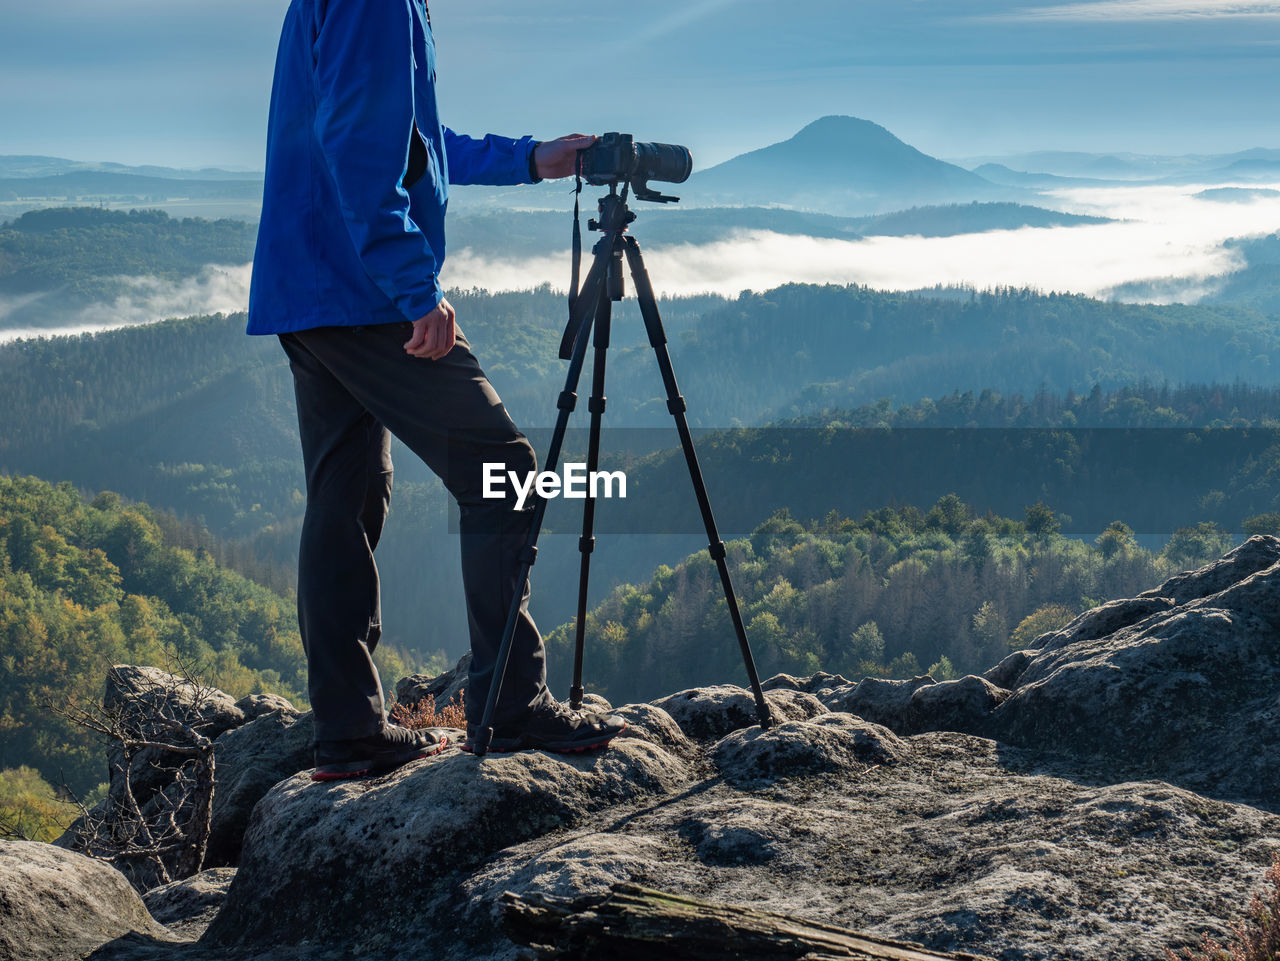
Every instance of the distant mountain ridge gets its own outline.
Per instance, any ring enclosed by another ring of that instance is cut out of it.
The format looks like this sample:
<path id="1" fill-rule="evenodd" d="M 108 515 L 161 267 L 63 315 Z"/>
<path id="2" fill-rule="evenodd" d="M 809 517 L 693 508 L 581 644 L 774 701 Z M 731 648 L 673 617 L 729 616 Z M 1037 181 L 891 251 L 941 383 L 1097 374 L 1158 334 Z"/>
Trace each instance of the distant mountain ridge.
<path id="1" fill-rule="evenodd" d="M 62 200 L 69 198 L 83 201 L 134 196 L 141 202 L 154 198 L 192 197 L 232 199 L 258 202 L 261 198 L 262 181 L 246 179 L 183 179 L 127 173 L 99 171 L 77 171 L 44 176 L 0 178 L 0 201 L 13 201 L 30 198 Z"/>
<path id="2" fill-rule="evenodd" d="M 54 176 L 73 173 L 104 173 L 127 174 L 168 179 L 229 180 L 262 180 L 262 171 L 236 171 L 215 167 L 191 169 L 152 165 L 133 166 L 114 162 L 81 161 L 38 155 L 0 155 L 0 178 L 30 178 Z"/>
<path id="3" fill-rule="evenodd" d="M 903 142 L 884 127 L 856 117 L 832 115 L 813 122 L 787 140 L 741 155 L 693 176 L 684 190 L 691 205 L 740 204 L 779 205 L 853 215 L 881 213 L 913 206 L 998 199 L 1011 201 L 1021 195 L 1013 188 L 995 184 L 959 166 L 934 158 Z"/>
<path id="4" fill-rule="evenodd" d="M 1224 175 L 1234 170 L 1274 172 L 1274 165 L 1280 164 L 1280 149 L 1258 147 L 1224 154 L 1150 155 L 1127 153 L 1098 154 L 1074 151 L 1036 151 L 1023 154 L 958 158 L 954 162 L 985 177 L 1000 174 L 1000 182 L 1014 183 L 1010 175 L 1035 178 L 1040 182 L 1025 181 L 1030 186 L 1048 186 L 1047 181 L 1060 178 L 1075 179 L 1088 183 L 1148 181 L 1186 182 L 1187 178 Z"/>

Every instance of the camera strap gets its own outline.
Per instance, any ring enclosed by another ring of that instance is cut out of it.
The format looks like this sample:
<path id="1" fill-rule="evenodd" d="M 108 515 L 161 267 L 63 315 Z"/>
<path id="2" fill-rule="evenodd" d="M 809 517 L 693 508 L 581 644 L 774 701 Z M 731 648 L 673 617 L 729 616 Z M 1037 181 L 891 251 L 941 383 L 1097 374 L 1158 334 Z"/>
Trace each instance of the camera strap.
<path id="1" fill-rule="evenodd" d="M 573 215 L 571 284 L 568 297 L 570 314 L 572 316 L 578 295 L 580 283 L 580 265 L 582 249 L 579 202 L 583 186 L 581 175 L 582 151 L 578 151 L 575 166 L 575 198 Z"/>

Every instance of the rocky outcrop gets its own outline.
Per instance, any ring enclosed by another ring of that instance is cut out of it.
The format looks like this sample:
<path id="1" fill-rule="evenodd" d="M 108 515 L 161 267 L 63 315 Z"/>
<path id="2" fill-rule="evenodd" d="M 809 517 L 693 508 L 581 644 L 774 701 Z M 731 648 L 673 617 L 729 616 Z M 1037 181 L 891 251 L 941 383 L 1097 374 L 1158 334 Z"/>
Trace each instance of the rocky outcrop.
<path id="1" fill-rule="evenodd" d="M 1160 778 L 1208 795 L 1280 810 L 1280 752 L 1259 747 L 1280 744 L 1280 538 L 1258 535 L 1206 568 L 1180 575 L 1135 599 L 1113 601 L 1080 615 L 1063 629 L 1040 637 L 1035 649 L 1013 653 L 984 676 L 937 683 L 927 677 L 904 681 L 870 679 L 836 688 L 822 698 L 829 709 L 854 713 L 904 734 L 941 729 L 969 733 L 1036 750 L 1068 754 L 1089 765 L 1104 764 L 1112 776 Z"/>
<path id="2" fill-rule="evenodd" d="M 530 752 L 474 758 L 455 749 L 374 780 L 322 785 L 301 774 L 276 786 L 257 806 L 245 841 L 241 865 L 223 911 L 208 930 L 205 942 L 224 950 L 307 941 L 346 946 L 373 954 L 384 954 L 408 943 L 427 944 L 454 927 L 449 904 L 460 881 L 497 850 L 583 822 L 592 813 L 616 818 L 619 808 L 647 799 L 667 796 L 690 783 L 690 764 L 656 745 L 632 736 L 603 753 L 566 757 Z"/>
<path id="3" fill-rule="evenodd" d="M 655 706 L 664 711 L 674 720 L 688 737 L 698 741 L 716 740 L 734 730 L 758 723 L 757 705 L 751 693 L 730 684 L 678 692 L 655 702 Z M 765 692 L 765 698 L 775 719 L 779 721 L 810 718 L 827 712 L 827 708 L 813 695 L 797 690 L 779 688 Z"/>
<path id="4" fill-rule="evenodd" d="M 831 714 L 762 732 L 749 728 L 730 734 L 711 748 L 717 771 L 674 797 L 517 845 L 499 853 L 469 878 L 450 903 L 464 940 L 441 948 L 441 961 L 512 960 L 515 953 L 487 932 L 496 923 L 503 892 L 573 898 L 605 894 L 613 884 L 627 883 L 780 913 L 930 947 L 1026 961 L 1163 961 L 1162 947 L 1197 943 L 1202 930 L 1225 934 L 1224 920 L 1241 907 L 1242 893 L 1257 885 L 1280 838 L 1280 818 L 1249 807 L 1216 802 L 1159 782 L 1090 783 L 1069 766 L 1047 762 L 1037 754 L 965 735 L 930 733 L 903 738 L 847 715 Z"/>
<path id="5" fill-rule="evenodd" d="M 1163 947 L 1195 944 L 1204 930 L 1220 937 L 1280 845 L 1280 817 L 1251 807 L 1220 802 L 1157 781 L 1106 783 L 1068 763 L 963 734 L 929 733 L 904 738 L 850 715 L 830 713 L 764 730 L 742 727 L 707 747 L 709 766 L 684 762 L 651 743 L 626 737 L 601 754 L 565 758 L 530 752 L 477 759 L 452 750 L 374 781 L 332 786 L 296 777 L 276 787 L 255 811 L 243 862 L 221 912 L 201 942 L 187 947 L 130 941 L 98 951 L 93 961 L 301 961 L 431 957 L 440 961 L 516 961 L 516 949 L 499 930 L 504 893 L 569 898 L 600 896 L 621 882 L 769 911 L 947 951 L 1038 961 L 1162 961 Z"/>
<path id="6" fill-rule="evenodd" d="M 284 705 L 220 736 L 215 743 L 216 775 L 210 838 L 205 863 L 206 867 L 233 866 L 239 863 L 241 845 L 253 808 L 275 784 L 299 772 L 313 767 L 313 726 L 311 713 L 299 714 L 285 700 Z"/>
<path id="7" fill-rule="evenodd" d="M 241 711 L 246 722 L 277 712 L 297 713 L 291 702 L 279 695 L 267 693 L 249 694 L 235 702 L 235 707 Z"/>
<path id="8" fill-rule="evenodd" d="M 831 710 L 855 714 L 868 720 L 904 732 L 907 727 L 907 717 L 913 695 L 919 688 L 936 684 L 931 676 L 925 675 L 906 680 L 897 680 L 868 677 L 856 683 L 849 682 L 832 690 L 822 700 Z"/>
<path id="9" fill-rule="evenodd" d="M 304 961 L 430 957 L 435 961 L 515 961 L 518 952 L 499 929 L 505 891 L 536 898 L 597 898 L 625 883 L 750 908 L 948 951 L 1027 961 L 1163 961 L 1165 948 L 1196 945 L 1205 931 L 1221 940 L 1280 846 L 1279 781 L 1274 760 L 1280 714 L 1280 539 L 1255 537 L 1223 560 L 1136 598 L 1103 605 L 976 678 L 848 681 L 832 675 L 770 678 L 767 694 L 777 725 L 761 731 L 750 692 L 729 686 L 684 691 L 653 704 L 621 707 L 631 729 L 603 752 L 568 757 L 532 752 L 476 758 L 454 749 L 370 781 L 318 785 L 299 773 L 274 786 L 252 810 L 238 871 L 217 917 L 196 945 L 141 944 L 138 937 L 99 949 L 93 961 Z M 277 711 L 240 728 L 246 758 L 255 754 L 252 725 L 283 744 L 299 719 Z"/>
<path id="10" fill-rule="evenodd" d="M 103 705 L 108 715 L 117 712 L 140 732 L 164 735 L 164 718 L 188 725 L 214 741 L 214 785 L 210 832 L 204 867 L 237 865 L 241 841 L 253 806 L 279 781 L 312 766 L 312 726 L 310 713 L 299 714 L 285 698 L 269 694 L 248 695 L 236 702 L 226 693 L 150 667 L 117 666 L 110 672 Z M 107 745 L 111 779 L 109 798 L 71 826 L 58 841 L 59 846 L 83 853 L 110 854 L 111 823 L 105 822 L 124 791 L 123 754 L 117 742 Z M 169 800 L 183 759 L 153 747 L 137 752 L 130 767 L 129 786 L 144 816 L 154 817 Z M 118 864 L 139 891 L 146 891 L 161 883 L 156 871 L 145 863 L 124 861 Z M 165 858 L 169 875 L 182 878 L 174 858 Z"/>
<path id="11" fill-rule="evenodd" d="M 218 689 L 201 685 L 153 667 L 116 665 L 108 674 L 103 700 L 103 711 L 119 716 L 123 724 L 158 741 L 166 741 L 171 735 L 164 722 L 173 721 L 191 728 L 211 740 L 245 722 L 245 715 L 233 698 Z M 156 748 L 144 748 L 133 756 L 130 771 L 130 788 L 139 804 L 146 804 L 173 782 L 173 769 L 186 760 Z M 123 750 L 117 742 L 110 741 L 107 750 L 111 794 L 116 797 L 123 789 Z"/>
<path id="12" fill-rule="evenodd" d="M 152 918 L 167 928 L 173 935 L 193 940 L 201 936 L 221 908 L 236 872 L 234 868 L 223 867 L 207 870 L 188 878 L 155 888 L 145 894 L 143 901 Z"/>
<path id="13" fill-rule="evenodd" d="M 989 733 L 1001 741 L 1107 760 L 1129 773 L 1161 778 L 1212 796 L 1246 800 L 1280 811 L 1280 752 L 1259 747 L 1280 745 L 1280 538 L 1256 536 L 1212 566 L 1177 577 L 1137 600 L 1157 603 L 1149 614 L 1135 608 L 1131 621 L 1106 634 L 1087 628 L 1087 615 L 1047 640 L 1042 650 L 1031 658 L 1009 697 L 992 713 Z"/>
<path id="14" fill-rule="evenodd" d="M 49 844 L 0 840 L 0 958 L 16 961 L 78 961 L 103 944 L 135 932 L 157 939 L 169 939 L 172 935 L 151 918 L 138 895 L 123 875 L 108 865 Z"/>

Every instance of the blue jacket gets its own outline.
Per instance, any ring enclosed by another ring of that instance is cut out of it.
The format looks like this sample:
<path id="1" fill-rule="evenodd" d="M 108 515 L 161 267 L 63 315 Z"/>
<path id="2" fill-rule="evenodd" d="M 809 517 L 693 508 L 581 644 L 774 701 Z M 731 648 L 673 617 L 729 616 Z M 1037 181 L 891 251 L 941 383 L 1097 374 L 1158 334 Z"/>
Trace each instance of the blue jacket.
<path id="1" fill-rule="evenodd" d="M 332 325 L 348 326 L 416 320 L 440 302 L 439 272 L 445 257 L 444 223 L 449 183 L 506 185 L 529 182 L 533 140 L 488 136 L 481 141 L 457 134 L 440 124 L 435 94 L 435 53 L 429 19 L 422 0 L 293 0 L 286 15 L 276 63 L 268 128 L 264 198 L 252 273 L 248 333 L 271 334 Z"/>

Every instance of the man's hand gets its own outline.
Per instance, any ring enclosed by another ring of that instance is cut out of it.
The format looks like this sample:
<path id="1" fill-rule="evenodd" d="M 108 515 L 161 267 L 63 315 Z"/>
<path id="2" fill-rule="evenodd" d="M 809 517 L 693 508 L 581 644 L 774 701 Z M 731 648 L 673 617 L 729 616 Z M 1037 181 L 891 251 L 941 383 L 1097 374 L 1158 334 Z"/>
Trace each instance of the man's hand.
<path id="1" fill-rule="evenodd" d="M 435 360 L 444 357 L 454 347 L 456 339 L 455 322 L 455 311 L 446 300 L 442 300 L 434 310 L 413 322 L 413 334 L 410 340 L 403 345 L 406 352 L 415 357 Z"/>
<path id="2" fill-rule="evenodd" d="M 575 173 L 577 152 L 593 145 L 598 138 L 593 135 L 572 134 L 550 141 L 541 142 L 534 151 L 534 163 L 539 178 L 550 179 L 570 176 Z"/>

